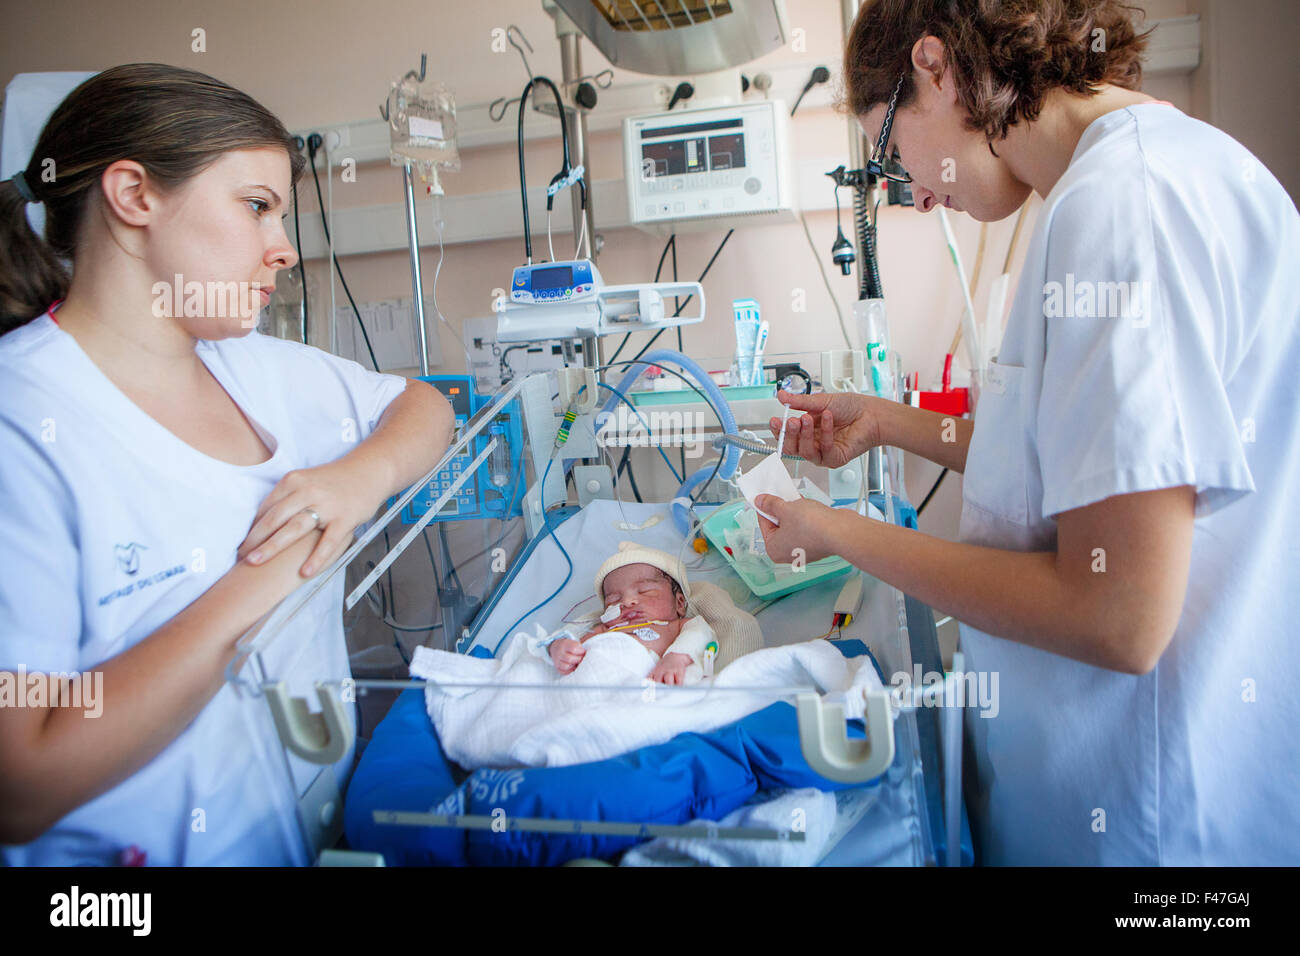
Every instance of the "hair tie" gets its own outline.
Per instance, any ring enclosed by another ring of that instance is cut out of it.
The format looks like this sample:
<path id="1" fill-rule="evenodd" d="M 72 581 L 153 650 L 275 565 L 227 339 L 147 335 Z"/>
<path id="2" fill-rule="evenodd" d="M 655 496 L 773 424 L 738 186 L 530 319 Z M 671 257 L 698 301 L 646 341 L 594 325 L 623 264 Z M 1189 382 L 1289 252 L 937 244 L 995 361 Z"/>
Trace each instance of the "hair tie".
<path id="1" fill-rule="evenodd" d="M 19 194 L 26 202 L 33 203 L 40 203 L 25 178 L 23 171 L 19 171 L 12 176 L 10 180 L 15 186 Z"/>

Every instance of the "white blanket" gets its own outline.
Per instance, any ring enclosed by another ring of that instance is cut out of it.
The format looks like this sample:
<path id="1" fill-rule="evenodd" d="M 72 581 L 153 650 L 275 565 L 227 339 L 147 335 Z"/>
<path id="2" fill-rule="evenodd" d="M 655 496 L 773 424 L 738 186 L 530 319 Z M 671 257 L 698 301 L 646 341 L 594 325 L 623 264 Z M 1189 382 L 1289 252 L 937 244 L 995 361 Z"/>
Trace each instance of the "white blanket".
<path id="1" fill-rule="evenodd" d="M 663 742 L 683 732 L 706 732 L 733 722 L 776 701 L 793 699 L 777 688 L 803 687 L 844 697 L 846 718 L 861 718 L 865 691 L 882 686 L 867 656 L 847 659 L 826 640 L 763 649 L 737 659 L 718 675 L 686 688 L 665 687 L 645 679 L 656 662 L 655 655 L 627 634 L 606 633 L 586 641 L 586 657 L 574 672 L 561 676 L 553 666 L 529 653 L 524 635 L 513 636 L 497 659 L 484 659 L 419 647 L 411 664 L 411 675 L 428 680 L 425 702 L 447 757 L 463 767 L 561 766 L 600 760 Z M 491 686 L 467 687 L 439 686 L 461 681 Z"/>
<path id="2" fill-rule="evenodd" d="M 715 825 L 720 828 L 748 827 L 782 831 L 798 826 L 803 840 L 712 839 L 660 837 L 639 845 L 626 852 L 619 861 L 619 866 L 671 866 L 694 865 L 725 866 L 813 866 L 825 853 L 836 819 L 837 808 L 836 793 L 806 788 L 767 794 L 763 800 L 752 800 L 723 817 Z M 698 826 L 707 825 L 713 821 L 697 819 L 690 822 Z"/>

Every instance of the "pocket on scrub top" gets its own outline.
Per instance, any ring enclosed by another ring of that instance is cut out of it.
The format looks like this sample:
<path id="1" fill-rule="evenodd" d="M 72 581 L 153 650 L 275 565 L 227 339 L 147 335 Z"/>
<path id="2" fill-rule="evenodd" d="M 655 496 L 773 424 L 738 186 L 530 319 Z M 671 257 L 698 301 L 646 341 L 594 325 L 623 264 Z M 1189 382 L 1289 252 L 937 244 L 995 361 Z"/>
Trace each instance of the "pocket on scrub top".
<path id="1" fill-rule="evenodd" d="M 963 481 L 963 496 L 966 503 L 988 514 L 1021 524 L 1028 523 L 1028 444 L 1023 390 L 1024 368 L 991 362 L 979 398 Z"/>

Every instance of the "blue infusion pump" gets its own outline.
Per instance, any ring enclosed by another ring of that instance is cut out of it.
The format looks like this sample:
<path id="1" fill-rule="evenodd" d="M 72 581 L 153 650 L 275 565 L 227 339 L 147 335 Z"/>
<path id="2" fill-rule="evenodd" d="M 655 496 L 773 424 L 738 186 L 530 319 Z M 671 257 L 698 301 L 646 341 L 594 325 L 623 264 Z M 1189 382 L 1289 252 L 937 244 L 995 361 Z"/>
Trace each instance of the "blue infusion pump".
<path id="1" fill-rule="evenodd" d="M 597 288 L 601 283 L 599 273 L 590 260 L 575 260 L 518 266 L 513 270 L 510 299 L 513 303 L 526 305 L 553 302 L 580 302 L 597 298 Z"/>
<path id="2" fill-rule="evenodd" d="M 504 407 L 485 431 L 481 432 L 403 508 L 401 519 L 404 524 L 416 524 L 487 446 L 492 436 L 498 440 L 497 446 L 478 471 L 470 475 L 454 497 L 448 500 L 441 512 L 432 518 L 434 522 L 485 518 L 502 519 L 520 516 L 526 487 L 523 479 L 523 439 L 518 403 L 512 402 Z M 472 375 L 435 375 L 415 377 L 436 387 L 451 404 L 457 431 L 465 427 L 472 417 L 493 401 L 491 397 L 476 394 Z"/>

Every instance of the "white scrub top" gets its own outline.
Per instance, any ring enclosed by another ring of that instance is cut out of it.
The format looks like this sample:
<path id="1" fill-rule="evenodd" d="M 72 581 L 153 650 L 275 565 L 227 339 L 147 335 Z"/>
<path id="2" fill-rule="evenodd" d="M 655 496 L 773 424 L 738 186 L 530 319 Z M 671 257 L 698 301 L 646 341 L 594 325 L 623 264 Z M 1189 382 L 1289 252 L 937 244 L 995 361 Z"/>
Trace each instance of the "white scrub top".
<path id="1" fill-rule="evenodd" d="M 266 463 L 241 467 L 213 459 L 182 441 L 127 399 L 48 314 L 0 337 L 0 538 L 7 566 L 0 578 L 0 671 L 87 672 L 156 631 L 230 569 L 260 503 L 286 472 L 336 461 L 372 431 L 387 404 L 406 387 L 402 377 L 373 373 L 321 350 L 251 332 L 246 337 L 196 343 L 197 354 L 255 427 L 273 455 Z M 227 683 L 186 729 L 148 764 L 127 780 L 70 813 L 31 844 L 0 848 L 5 864 L 113 864 L 128 846 L 143 849 L 148 865 L 305 863 L 283 762 L 263 699 L 241 699 Z M 267 669 L 307 699 L 312 680 L 349 677 L 342 623 L 341 576 L 313 600 L 267 650 Z M 299 793 L 323 769 L 292 757 L 294 786 Z M 334 768 L 341 786 L 350 767 L 350 754 Z"/>
<path id="2" fill-rule="evenodd" d="M 966 712 L 978 763 L 971 809 L 985 861 L 994 864 L 1300 864 L 1300 701 L 1294 601 L 1300 570 L 1300 217 L 1280 183 L 1243 147 L 1221 132 L 1166 105 L 1147 104 L 1107 113 L 1086 128 L 1065 174 L 1044 201 L 998 358 L 980 398 L 965 474 L 961 537 L 965 542 L 1024 551 L 1056 548 L 1056 515 L 1114 495 L 1187 485 L 1196 486 L 1194 533 L 1187 591 L 1176 633 L 1154 670 L 1142 677 L 1107 671 L 964 627 L 960 638 L 970 669 L 999 673 L 1000 709 L 994 718 Z"/>

